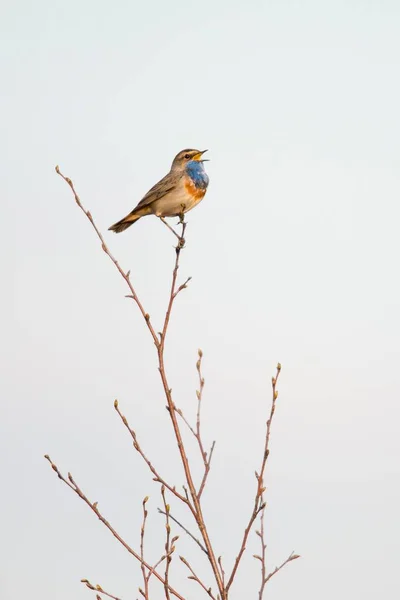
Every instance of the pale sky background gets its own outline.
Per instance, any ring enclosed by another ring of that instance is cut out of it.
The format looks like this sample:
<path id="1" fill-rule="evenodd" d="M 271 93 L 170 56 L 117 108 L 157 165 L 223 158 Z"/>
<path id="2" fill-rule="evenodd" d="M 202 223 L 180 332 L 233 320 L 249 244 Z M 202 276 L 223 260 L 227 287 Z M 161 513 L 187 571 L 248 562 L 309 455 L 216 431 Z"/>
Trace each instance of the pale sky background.
<path id="1" fill-rule="evenodd" d="M 293 550 L 303 557 L 272 579 L 265 596 L 273 600 L 395 599 L 400 595 L 398 568 L 400 553 L 400 417 L 399 210 L 400 176 L 400 5 L 398 1 L 176 0 L 172 1 L 3 1 L 0 11 L 1 85 L 0 89 L 3 307 L 2 314 L 0 577 L 0 599 L 77 600 L 95 598 L 78 580 L 84 576 L 125 600 L 137 598 L 141 570 L 83 503 L 57 479 L 42 456 L 48 452 L 64 472 L 69 471 L 134 547 L 138 549 L 142 497 L 150 494 L 149 562 L 161 555 L 163 519 L 155 511 L 160 502 L 156 487 L 113 410 L 115 397 L 156 465 L 176 484 L 183 483 L 156 366 L 154 347 L 135 306 L 123 296 L 127 291 L 64 183 L 53 171 L 56 164 L 71 178 L 124 268 L 128 269 L 146 308 L 159 328 L 164 313 L 174 256 L 171 235 L 155 218 L 144 219 L 119 237 L 107 231 L 108 226 L 126 214 L 168 169 L 175 154 L 184 147 L 209 148 L 210 187 L 204 202 L 188 216 L 187 247 L 182 257 L 180 277 L 193 276 L 190 286 L 179 298 L 171 324 L 167 361 L 176 403 L 194 418 L 197 347 L 204 350 L 204 439 L 218 441 L 204 504 L 212 537 L 229 570 L 252 505 L 270 396 L 270 378 L 279 359 L 283 366 L 268 469 L 268 561 L 271 569 Z M 258 598 L 259 567 L 251 555 L 260 549 L 253 533 L 231 600 Z M 176 559 L 172 564 L 172 582 L 191 600 L 206 598 Z M 176 550 L 191 559 L 211 584 L 211 573 L 192 543 L 182 534 Z M 164 598 L 161 588 L 154 587 L 154 600 Z"/>

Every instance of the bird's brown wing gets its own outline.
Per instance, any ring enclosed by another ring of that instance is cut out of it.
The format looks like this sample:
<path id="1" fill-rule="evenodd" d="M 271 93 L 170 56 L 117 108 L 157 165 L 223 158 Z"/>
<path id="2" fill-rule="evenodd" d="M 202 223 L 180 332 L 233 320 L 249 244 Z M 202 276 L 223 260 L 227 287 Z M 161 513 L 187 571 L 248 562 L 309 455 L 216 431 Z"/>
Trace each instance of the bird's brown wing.
<path id="1" fill-rule="evenodd" d="M 152 212 L 152 209 L 148 207 L 155 201 L 158 200 L 174 190 L 181 176 L 178 174 L 173 174 L 170 172 L 154 186 L 152 187 L 137 205 L 127 216 L 110 227 L 109 229 L 118 233 L 125 230 L 141 217 Z"/>
<path id="2" fill-rule="evenodd" d="M 134 212 L 138 209 L 145 207 L 149 205 L 153 202 L 161 198 L 170 192 L 175 188 L 178 181 L 180 178 L 169 173 L 150 189 L 141 200 L 135 208 L 133 212 Z"/>

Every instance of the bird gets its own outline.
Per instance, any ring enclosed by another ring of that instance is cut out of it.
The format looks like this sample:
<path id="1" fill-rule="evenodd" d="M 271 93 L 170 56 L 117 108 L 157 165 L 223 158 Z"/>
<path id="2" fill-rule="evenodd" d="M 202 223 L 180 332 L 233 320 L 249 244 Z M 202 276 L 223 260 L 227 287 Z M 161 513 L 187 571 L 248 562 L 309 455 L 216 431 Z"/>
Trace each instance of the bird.
<path id="1" fill-rule="evenodd" d="M 142 217 L 148 215 L 155 215 L 159 217 L 169 217 L 180 216 L 194 208 L 204 197 L 209 183 L 209 178 L 204 168 L 204 164 L 207 160 L 202 157 L 207 150 L 200 151 L 196 149 L 184 149 L 175 156 L 169 173 L 149 190 L 133 210 L 125 217 L 111 226 L 109 230 L 119 233 L 125 230 Z"/>

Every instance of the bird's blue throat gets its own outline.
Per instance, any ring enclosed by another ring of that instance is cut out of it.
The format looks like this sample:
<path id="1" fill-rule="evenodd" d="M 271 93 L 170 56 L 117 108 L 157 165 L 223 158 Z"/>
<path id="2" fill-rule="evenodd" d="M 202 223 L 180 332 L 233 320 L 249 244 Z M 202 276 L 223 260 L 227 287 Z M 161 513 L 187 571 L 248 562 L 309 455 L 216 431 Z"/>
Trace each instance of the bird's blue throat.
<path id="1" fill-rule="evenodd" d="M 205 171 L 203 163 L 199 161 L 189 161 L 186 166 L 186 171 L 189 176 L 193 182 L 196 188 L 205 190 L 207 188 L 209 181 L 209 177 Z"/>

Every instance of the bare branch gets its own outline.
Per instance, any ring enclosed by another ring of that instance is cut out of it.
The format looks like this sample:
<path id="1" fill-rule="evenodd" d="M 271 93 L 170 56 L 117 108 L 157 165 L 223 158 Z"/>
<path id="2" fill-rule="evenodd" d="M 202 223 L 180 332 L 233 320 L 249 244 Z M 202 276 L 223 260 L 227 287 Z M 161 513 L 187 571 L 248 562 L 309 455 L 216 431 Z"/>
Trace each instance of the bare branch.
<path id="1" fill-rule="evenodd" d="M 199 578 L 195 573 L 193 569 L 187 560 L 182 556 L 179 556 L 180 559 L 183 563 L 188 568 L 192 575 L 187 578 L 196 581 L 206 592 L 213 600 L 216 600 L 215 596 L 213 595 L 211 587 L 207 587 Z"/>
<path id="2" fill-rule="evenodd" d="M 266 585 L 269 580 L 285 566 L 290 562 L 299 558 L 301 556 L 296 554 L 295 555 L 293 551 L 286 560 L 278 566 L 271 572 L 266 576 L 266 554 L 265 533 L 264 529 L 265 507 L 261 512 L 260 521 L 260 531 L 256 531 L 256 533 L 259 537 L 261 542 L 261 555 L 254 555 L 254 559 L 255 558 L 261 562 L 261 582 L 260 589 L 258 595 L 259 600 L 262 600 Z"/>
<path id="3" fill-rule="evenodd" d="M 161 557 L 149 571 L 147 577 L 149 583 L 151 577 L 154 573 L 158 566 L 166 559 L 166 555 L 162 555 Z"/>
<path id="4" fill-rule="evenodd" d="M 75 190 L 72 180 L 62 174 L 58 166 L 56 166 L 55 170 L 70 187 L 75 198 L 77 204 L 89 220 L 101 243 L 103 251 L 107 254 L 128 286 L 130 291 L 130 297 L 135 301 L 144 319 L 152 337 L 155 345 L 159 347 L 159 341 L 156 333 L 151 323 L 150 316 L 144 309 L 130 280 L 130 271 L 126 272 L 121 268 L 118 262 L 114 257 L 109 250 L 101 233 L 95 223 L 90 212 L 84 208 L 76 191 Z"/>
<path id="5" fill-rule="evenodd" d="M 116 399 L 114 402 L 114 407 L 126 428 L 127 428 L 133 440 L 133 445 L 135 449 L 140 455 L 148 466 L 150 470 L 154 476 L 154 481 L 162 484 L 181 501 L 186 504 L 190 504 L 186 497 L 179 493 L 174 486 L 169 485 L 160 475 L 146 455 L 139 444 L 135 431 L 130 427 L 126 417 L 122 414 L 119 408 L 119 404 Z"/>
<path id="6" fill-rule="evenodd" d="M 148 585 L 149 580 L 146 573 L 146 569 L 144 565 L 144 545 L 145 529 L 148 512 L 146 508 L 146 504 L 148 500 L 148 496 L 146 496 L 143 501 L 142 504 L 143 515 L 143 519 L 141 527 L 140 540 L 140 546 L 141 568 L 143 578 L 144 588 L 144 596 L 145 600 L 149 600 L 149 583 Z"/>
<path id="7" fill-rule="evenodd" d="M 222 562 L 222 558 L 221 555 L 218 559 L 218 563 L 220 568 L 221 575 L 224 586 L 225 588 L 225 572 L 223 568 Z"/>
<path id="8" fill-rule="evenodd" d="M 174 517 L 170 514 L 169 513 L 169 518 L 172 520 L 180 527 L 196 542 L 203 552 L 207 554 L 207 550 L 206 549 L 196 537 L 184 526 Z M 166 514 L 164 511 L 159 508 L 157 509 L 160 514 Z"/>
<path id="9" fill-rule="evenodd" d="M 261 561 L 261 584 L 259 592 L 259 600 L 262 600 L 263 595 L 266 582 L 266 553 L 265 534 L 264 527 L 265 509 L 265 505 L 261 512 L 260 521 L 260 531 L 255 532 L 260 537 L 261 547 L 261 556 L 254 556 Z"/>
<path id="10" fill-rule="evenodd" d="M 190 277 L 188 277 L 183 284 L 182 284 L 178 287 L 174 293 L 174 298 L 177 296 L 180 291 L 187 288 L 187 285 L 192 278 Z"/>
<path id="11" fill-rule="evenodd" d="M 297 559 L 301 556 L 292 552 L 289 556 L 282 564 L 278 566 L 267 576 L 265 581 L 268 582 L 271 577 L 275 575 L 278 572 L 287 564 L 292 561 Z"/>
<path id="12" fill-rule="evenodd" d="M 198 496 L 200 498 L 204 489 L 209 472 L 211 460 L 215 445 L 215 440 L 212 444 L 208 459 L 203 445 L 201 435 L 201 407 L 202 395 L 205 381 L 202 375 L 201 369 L 203 353 L 199 348 L 198 353 L 199 358 L 196 364 L 196 368 L 198 372 L 199 382 L 199 388 L 196 392 L 198 400 L 197 416 L 196 421 L 196 436 L 201 454 L 203 459 L 205 469 L 203 478 L 199 489 Z"/>
<path id="13" fill-rule="evenodd" d="M 166 501 L 165 491 L 165 487 L 163 485 L 161 488 L 161 493 L 165 510 L 166 522 L 166 540 L 165 544 L 166 562 L 165 572 L 164 581 L 165 579 L 164 588 L 166 600 L 170 600 L 169 588 L 168 587 L 169 575 L 169 571 L 170 565 L 172 558 L 172 554 L 174 550 L 173 546 L 170 542 L 170 536 L 171 530 L 169 520 L 169 514 L 170 508 Z"/>
<path id="14" fill-rule="evenodd" d="M 175 409 L 177 413 L 181 418 L 193 435 L 195 437 L 196 437 L 196 433 L 192 426 L 191 426 L 189 422 L 186 418 L 183 412 L 180 408 L 176 407 L 175 408 Z"/>
<path id="15" fill-rule="evenodd" d="M 204 473 L 197 494 L 199 501 L 203 492 L 210 469 L 211 460 L 215 446 L 215 440 L 212 444 L 209 454 L 205 451 L 201 435 L 201 407 L 202 395 L 205 381 L 202 375 L 201 368 L 203 353 L 200 348 L 198 351 L 198 359 L 196 363 L 196 368 L 198 372 L 199 382 L 199 390 L 196 390 L 196 394 L 198 402 L 196 421 L 196 428 L 192 427 L 181 409 L 175 408 L 176 411 L 196 439 L 204 465 Z"/>
<path id="16" fill-rule="evenodd" d="M 269 417 L 267 421 L 266 428 L 265 442 L 263 455 L 260 472 L 256 473 L 257 485 L 253 510 L 243 536 L 241 547 L 235 561 L 233 569 L 226 586 L 226 592 L 228 592 L 236 574 L 239 564 L 245 550 L 248 537 L 255 520 L 260 512 L 265 508 L 265 504 L 263 500 L 263 494 L 265 490 L 264 483 L 264 474 L 267 461 L 269 454 L 269 445 L 272 420 L 275 412 L 276 402 L 278 396 L 278 392 L 276 388 L 281 368 L 280 362 L 278 363 L 275 377 L 272 378 L 272 402 Z"/>
<path id="17" fill-rule="evenodd" d="M 81 490 L 69 472 L 68 475 L 68 480 L 62 475 L 55 463 L 54 464 L 48 454 L 44 456 L 49 462 L 52 468 L 60 479 L 84 501 L 119 542 L 124 546 L 126 550 L 148 569 L 151 570 L 155 577 L 164 585 L 166 580 L 146 562 L 142 560 L 139 554 L 133 550 L 129 544 L 123 539 L 99 511 L 97 502 L 92 503 Z M 174 596 L 180 600 L 186 600 L 178 592 L 169 585 L 169 590 Z"/>
<path id="18" fill-rule="evenodd" d="M 120 598 L 113 595 L 107 592 L 99 585 L 95 585 L 91 584 L 89 580 L 85 579 L 82 579 L 81 582 L 85 584 L 85 585 L 88 589 L 93 590 L 99 592 L 105 596 L 109 597 L 113 600 L 121 600 Z M 96 593 L 96 599 L 98 600 L 102 600 L 100 596 Z"/>

